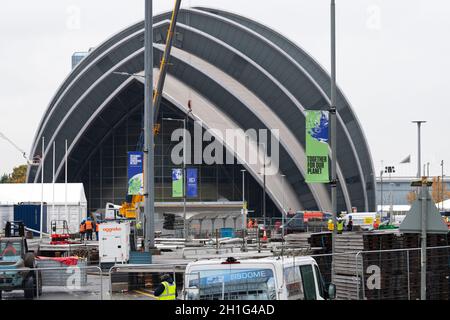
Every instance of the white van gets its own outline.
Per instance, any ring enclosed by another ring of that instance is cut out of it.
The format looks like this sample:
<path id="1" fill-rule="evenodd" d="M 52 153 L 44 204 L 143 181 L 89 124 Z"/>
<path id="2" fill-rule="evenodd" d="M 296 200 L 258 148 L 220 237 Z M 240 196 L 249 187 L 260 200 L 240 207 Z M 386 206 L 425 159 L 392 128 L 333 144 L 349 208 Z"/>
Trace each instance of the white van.
<path id="1" fill-rule="evenodd" d="M 380 216 L 378 213 L 374 212 L 360 212 L 356 213 L 350 213 L 343 216 L 344 221 L 346 226 L 348 225 L 349 218 L 351 215 L 353 223 L 353 227 L 358 226 L 362 228 L 360 229 L 367 230 L 373 230 L 374 228 L 374 223 Z"/>
<path id="2" fill-rule="evenodd" d="M 305 256 L 303 257 L 271 257 L 258 259 L 238 260 L 232 258 L 207 260 L 192 262 L 187 265 L 185 275 L 182 297 L 186 300 L 317 300 L 334 299 L 336 289 L 332 283 L 327 289 L 316 262 L 312 257 Z"/>

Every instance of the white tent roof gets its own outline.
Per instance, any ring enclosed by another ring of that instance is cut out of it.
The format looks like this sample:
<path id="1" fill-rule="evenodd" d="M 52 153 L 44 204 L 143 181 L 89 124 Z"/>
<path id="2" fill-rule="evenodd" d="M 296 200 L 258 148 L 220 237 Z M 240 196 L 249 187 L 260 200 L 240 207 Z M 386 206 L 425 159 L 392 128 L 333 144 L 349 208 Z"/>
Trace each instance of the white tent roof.
<path id="1" fill-rule="evenodd" d="M 0 205 L 12 205 L 24 202 L 41 202 L 41 184 L 35 184 L 32 183 L 28 184 L 0 184 Z M 82 183 L 69 183 L 67 186 L 67 205 L 73 205 L 86 204 L 87 201 L 83 185 Z M 65 204 L 65 183 L 54 183 L 54 201 L 55 205 Z M 43 200 L 48 204 L 53 204 L 53 184 L 49 183 L 44 184 Z"/>
<path id="2" fill-rule="evenodd" d="M 450 199 L 446 200 L 435 205 L 439 208 L 444 208 L 444 210 L 450 210 Z M 443 203 L 443 207 L 442 205 Z"/>

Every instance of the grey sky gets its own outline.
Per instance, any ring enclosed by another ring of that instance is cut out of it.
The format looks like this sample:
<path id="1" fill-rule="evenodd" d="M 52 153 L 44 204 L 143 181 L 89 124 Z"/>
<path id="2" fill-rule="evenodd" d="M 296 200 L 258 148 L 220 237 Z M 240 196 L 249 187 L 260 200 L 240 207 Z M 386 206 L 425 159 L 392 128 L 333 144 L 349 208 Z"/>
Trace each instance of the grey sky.
<path id="1" fill-rule="evenodd" d="M 448 33 L 450 29 L 450 2 L 446 0 L 337 0 L 338 46 L 338 83 L 350 101 L 363 127 L 370 146 L 377 173 L 381 163 L 397 165 L 400 174 L 416 174 L 416 129 L 409 121 L 420 119 L 429 120 L 423 131 L 423 160 L 431 163 L 431 174 L 439 174 L 441 158 L 450 166 L 450 143 L 445 139 L 450 115 L 448 97 L 450 83 L 445 76 L 450 74 L 450 44 Z M 4 1 L 0 14 L 0 130 L 28 152 L 41 117 L 53 95 L 70 71 L 71 53 L 94 47 L 118 31 L 142 19 L 144 0 L 46 0 L 28 1 Z M 316 60 L 329 70 L 329 0 L 226 0 L 184 0 L 183 6 L 207 5 L 232 11 L 255 19 L 279 31 L 308 51 Z M 12 167 L 23 162 L 20 154 L 4 141 L 0 139 L 0 173 L 12 171 Z M 172 9 L 174 0 L 154 0 L 154 14 Z M 408 155 L 412 155 L 412 164 L 399 166 L 398 162 Z"/>

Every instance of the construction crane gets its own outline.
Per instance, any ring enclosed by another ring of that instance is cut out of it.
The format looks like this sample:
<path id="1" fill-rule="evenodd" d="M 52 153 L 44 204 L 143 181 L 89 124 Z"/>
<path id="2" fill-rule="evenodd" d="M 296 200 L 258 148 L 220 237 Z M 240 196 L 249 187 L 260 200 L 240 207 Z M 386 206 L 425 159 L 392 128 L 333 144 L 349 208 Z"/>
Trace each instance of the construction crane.
<path id="1" fill-rule="evenodd" d="M 166 40 L 166 44 L 162 60 L 161 61 L 159 77 L 156 90 L 153 97 L 154 115 L 154 122 L 157 122 L 162 93 L 164 86 L 172 48 L 173 46 L 173 38 L 180 8 L 181 4 L 181 0 L 176 0 L 169 27 Z M 159 133 L 159 127 L 157 124 L 154 129 L 155 133 Z"/>
<path id="2" fill-rule="evenodd" d="M 33 161 L 28 158 L 26 152 L 23 150 L 16 144 L 4 134 L 0 132 L 0 138 L 2 138 L 11 144 L 16 150 L 20 152 L 27 162 L 28 165 L 36 165 L 37 163 Z"/>
<path id="3" fill-rule="evenodd" d="M 160 66 L 160 70 L 156 89 L 153 94 L 154 122 L 155 123 L 153 130 L 155 136 L 159 134 L 160 130 L 160 124 L 157 123 L 162 94 L 168 69 L 171 52 L 173 45 L 173 39 L 176 25 L 181 5 L 181 0 L 176 0 L 167 34 L 165 49 L 163 55 Z M 132 202 L 123 202 L 119 211 L 122 216 L 130 219 L 137 218 L 137 213 L 139 209 L 139 205 L 145 198 L 141 195 L 133 195 L 131 201 Z M 191 108 L 191 104 L 189 101 L 189 108 Z"/>

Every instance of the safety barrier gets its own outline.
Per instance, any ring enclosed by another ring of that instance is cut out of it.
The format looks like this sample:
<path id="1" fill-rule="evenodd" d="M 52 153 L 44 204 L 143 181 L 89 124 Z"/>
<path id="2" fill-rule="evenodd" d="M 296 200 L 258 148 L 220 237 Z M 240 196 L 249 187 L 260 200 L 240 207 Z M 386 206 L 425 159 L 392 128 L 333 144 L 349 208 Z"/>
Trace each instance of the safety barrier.
<path id="1" fill-rule="evenodd" d="M 14 268 L 8 269 L 4 268 L 0 269 L 0 284 L 1 298 L 9 300 L 26 299 L 61 300 L 102 300 L 104 295 L 103 275 L 101 269 L 95 266 L 76 266 L 60 267 L 28 268 Z"/>

